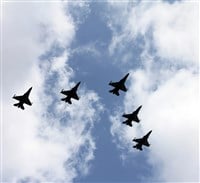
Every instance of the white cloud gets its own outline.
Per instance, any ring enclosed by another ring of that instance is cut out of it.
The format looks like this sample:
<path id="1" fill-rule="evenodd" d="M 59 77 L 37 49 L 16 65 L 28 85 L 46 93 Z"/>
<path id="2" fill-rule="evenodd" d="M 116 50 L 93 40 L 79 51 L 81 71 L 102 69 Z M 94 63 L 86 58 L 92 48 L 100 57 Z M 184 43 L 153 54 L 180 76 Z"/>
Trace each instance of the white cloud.
<path id="1" fill-rule="evenodd" d="M 63 3 L 25 3 L 19 2 L 17 3 L 3 3 L 3 22 L 2 26 L 3 32 L 2 31 L 3 36 L 2 43 L 3 45 L 2 50 L 3 56 L 2 54 L 3 61 L 2 65 L 3 69 L 3 86 L 6 91 L 10 93 L 12 91 L 21 88 L 20 83 L 22 82 L 21 79 L 25 80 L 28 76 L 27 73 L 29 73 L 31 68 L 38 62 L 38 57 L 47 50 L 49 50 L 50 46 L 55 42 L 59 43 L 60 46 L 68 46 L 72 40 L 74 36 L 75 30 L 74 24 L 70 16 L 65 16 L 64 7 L 67 5 Z M 18 78 L 16 81 L 16 75 Z"/>
<path id="2" fill-rule="evenodd" d="M 99 57 L 100 56 L 100 52 L 99 51 L 96 47 L 96 44 L 97 46 L 98 42 L 91 42 L 91 43 L 78 47 L 73 50 L 72 51 L 73 54 L 78 53 L 80 54 L 81 53 L 89 54 L 95 56 L 95 57 Z"/>
<path id="3" fill-rule="evenodd" d="M 116 22 L 118 16 L 122 16 L 114 12 L 115 18 L 113 25 L 111 20 L 112 27 L 116 32 L 119 26 L 124 26 L 123 31 L 117 33 L 122 35 L 127 39 L 129 35 L 133 40 L 138 36 L 142 36 L 145 42 L 144 49 L 140 56 L 143 65 L 139 68 L 130 68 L 130 78 L 129 76 L 130 85 L 125 96 L 123 108 L 111 116 L 112 127 L 111 132 L 116 138 L 118 144 L 122 149 L 126 149 L 125 154 L 132 146 L 131 141 L 134 136 L 138 137 L 143 135 L 152 129 L 153 131 L 149 140 L 151 144 L 148 152 L 148 161 L 155 169 L 154 177 L 151 177 L 149 181 L 162 181 L 179 182 L 177 181 L 191 182 L 198 181 L 199 177 L 198 140 L 198 120 L 199 99 L 198 60 L 198 8 L 196 3 L 180 2 L 169 4 L 166 2 L 159 2 L 155 3 L 150 2 L 146 3 L 140 3 L 132 8 L 132 10 L 127 12 L 124 20 L 129 20 L 124 22 L 120 21 Z M 122 119 L 119 118 L 122 112 L 132 112 L 138 105 L 144 105 L 139 113 L 141 120 L 140 124 L 134 124 L 133 129 L 125 128 L 121 124 Z M 153 45 L 156 49 L 156 53 L 152 54 L 151 50 Z M 116 44 L 113 50 L 113 52 L 121 46 Z M 117 5 L 118 13 L 120 8 Z"/>
<path id="4" fill-rule="evenodd" d="M 73 105 L 69 106 L 60 101 L 60 90 L 64 88 L 72 87 L 74 83 L 70 82 L 74 75 L 73 69 L 69 67 L 67 63 L 69 52 L 65 51 L 61 56 L 39 61 L 39 56 L 47 52 L 54 43 L 61 47 L 69 47 L 71 42 L 75 35 L 75 26 L 73 20 L 67 11 L 68 5 L 61 2 L 57 3 L 4 3 L 3 12 L 3 94 L 3 122 L 2 126 L 3 160 L 3 181 L 11 182 L 15 182 L 19 180 L 36 180 L 46 182 L 72 182 L 75 177 L 81 174 L 87 174 L 90 166 L 89 163 L 94 157 L 95 143 L 91 134 L 94 122 L 98 120 L 98 115 L 102 108 L 101 104 L 99 104 L 97 94 L 81 86 L 79 92 L 81 99 L 78 101 L 73 101 Z M 34 86 L 29 99 L 34 103 L 30 108 L 28 105 L 24 111 L 12 106 L 13 101 L 11 97 L 14 93 L 21 94 L 30 86 Z M 56 77 L 52 77 L 55 73 Z"/>
<path id="5" fill-rule="evenodd" d="M 125 100 L 126 106 L 131 106 L 130 102 L 130 98 L 137 98 L 136 103 L 140 101 L 144 105 L 140 113 L 141 119 L 141 127 L 144 134 L 151 129 L 153 130 L 150 140 L 152 145 L 150 148 L 150 163 L 158 166 L 157 168 L 162 170 L 160 176 L 155 175 L 156 179 L 159 178 L 162 180 L 173 181 L 198 181 L 198 110 L 199 106 L 198 95 L 198 75 L 193 74 L 187 70 L 180 70 L 175 73 L 159 86 L 156 91 L 147 90 L 141 93 L 141 91 L 137 89 L 137 85 L 142 86 L 143 84 L 140 76 L 149 78 L 144 72 L 139 75 L 134 75 L 133 78 L 134 84 L 131 85 L 132 87 L 127 95 Z M 160 169 L 159 165 L 161 162 L 163 166 Z M 143 91 L 146 89 L 141 87 L 139 88 Z M 135 93 L 132 95 L 129 93 Z M 189 157 L 186 160 L 185 157 Z"/>
<path id="6" fill-rule="evenodd" d="M 132 73 L 132 77 L 130 77 L 131 84 L 124 100 L 124 108 L 114 114 L 111 118 L 112 125 L 111 130 L 111 134 L 117 138 L 116 141 L 119 147 L 127 150 L 124 152 L 132 151 L 132 138 L 142 136 L 150 130 L 152 129 L 153 133 L 150 137 L 150 143 L 152 144 L 150 148 L 149 161 L 156 168 L 155 172 L 161 171 L 160 175 L 156 174 L 151 180 L 182 181 L 197 181 L 199 172 L 198 165 L 199 160 L 198 157 L 198 132 L 199 134 L 198 125 L 199 118 L 198 117 L 199 102 L 198 89 L 198 75 L 191 72 L 185 69 L 183 69 L 168 75 L 168 78 L 163 81 L 158 85 L 156 80 L 153 81 L 157 86 L 156 90 L 152 90 L 152 80 L 149 84 L 149 76 L 145 71 L 136 71 Z M 126 127 L 121 124 L 122 120 L 121 115 L 124 111 L 131 112 L 139 105 L 143 105 L 142 109 L 139 114 L 141 120 L 140 124 L 133 124 L 133 128 Z M 158 82 L 163 79 L 161 74 Z"/>
<path id="7" fill-rule="evenodd" d="M 132 40 L 133 44 L 137 35 L 142 35 L 147 37 L 150 32 L 152 33 L 153 45 L 155 47 L 158 56 L 163 58 L 168 59 L 172 62 L 175 60 L 181 64 L 188 63 L 198 63 L 198 42 L 195 40 L 198 40 L 198 35 L 199 23 L 197 20 L 198 16 L 199 4 L 196 2 L 190 2 L 186 1 L 176 2 L 170 5 L 168 2 L 158 1 L 153 3 L 151 2 L 142 2 L 137 5 L 131 6 L 130 3 L 121 3 L 125 5 L 121 6 L 117 5 L 119 3 L 112 4 L 111 9 L 115 11 L 114 17 L 120 14 L 119 18 L 115 19 L 110 16 L 108 16 L 112 18 L 109 22 L 109 26 L 113 32 L 113 39 L 110 45 L 109 49 L 111 54 L 114 54 L 115 49 L 123 46 L 124 42 Z M 119 32 L 114 27 L 121 27 Z M 148 40 L 151 41 L 151 38 Z"/>

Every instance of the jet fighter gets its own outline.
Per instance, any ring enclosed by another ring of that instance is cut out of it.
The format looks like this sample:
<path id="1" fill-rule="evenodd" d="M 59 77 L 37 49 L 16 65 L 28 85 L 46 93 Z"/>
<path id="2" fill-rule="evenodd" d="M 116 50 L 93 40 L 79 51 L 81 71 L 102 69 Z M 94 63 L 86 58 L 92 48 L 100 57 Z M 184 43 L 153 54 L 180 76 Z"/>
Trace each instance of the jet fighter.
<path id="1" fill-rule="evenodd" d="M 121 90 L 125 92 L 127 91 L 127 89 L 125 85 L 126 80 L 129 74 L 130 73 L 126 74 L 120 81 L 116 82 L 114 82 L 110 81 L 109 85 L 113 86 L 114 88 L 111 90 L 109 92 L 114 94 L 118 96 L 119 96 L 119 90 Z"/>
<path id="2" fill-rule="evenodd" d="M 121 123 L 131 126 L 129 127 L 132 127 L 132 121 L 134 121 L 138 123 L 140 122 L 140 121 L 137 115 L 138 115 L 138 113 L 140 110 L 142 106 L 143 105 L 139 106 L 136 110 L 129 114 L 123 114 L 122 116 L 126 118 L 127 118 L 127 120 Z"/>
<path id="3" fill-rule="evenodd" d="M 148 139 L 152 131 L 153 130 L 149 131 L 146 135 L 141 138 L 136 139 L 135 137 L 133 140 L 133 141 L 137 143 L 137 144 L 132 147 L 135 148 L 141 151 L 143 150 L 142 147 L 142 145 L 149 147 L 150 145 L 148 141 Z"/>
<path id="4" fill-rule="evenodd" d="M 59 93 L 65 94 L 63 95 L 66 95 L 66 97 L 61 99 L 61 100 L 66 102 L 70 104 L 72 104 L 71 99 L 72 98 L 78 100 L 79 100 L 79 98 L 77 94 L 77 90 L 81 82 L 78 82 L 71 90 L 67 90 L 61 89 L 63 90 Z"/>
<path id="5" fill-rule="evenodd" d="M 20 102 L 15 104 L 13 105 L 15 106 L 22 109 L 23 111 L 25 109 L 23 105 L 24 104 L 30 105 L 31 107 L 32 104 L 29 99 L 29 95 L 32 89 L 32 86 L 31 89 L 30 87 L 26 93 L 23 94 L 25 95 L 18 96 L 14 95 L 13 98 L 14 99 L 18 100 Z"/>

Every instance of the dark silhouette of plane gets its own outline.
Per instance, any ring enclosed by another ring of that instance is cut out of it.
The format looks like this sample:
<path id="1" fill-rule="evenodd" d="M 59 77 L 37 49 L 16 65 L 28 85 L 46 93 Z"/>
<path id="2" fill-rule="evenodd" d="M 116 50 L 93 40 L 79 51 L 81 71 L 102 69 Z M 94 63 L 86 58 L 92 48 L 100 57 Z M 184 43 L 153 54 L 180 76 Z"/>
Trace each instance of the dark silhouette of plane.
<path id="1" fill-rule="evenodd" d="M 133 141 L 137 143 L 135 146 L 132 147 L 140 150 L 140 151 L 144 150 L 142 149 L 142 145 L 149 146 L 150 146 L 149 142 L 148 141 L 149 135 L 150 135 L 152 131 L 153 130 L 149 131 L 146 135 L 141 138 L 138 139 L 134 138 Z"/>
<path id="2" fill-rule="evenodd" d="M 59 93 L 61 93 L 67 96 L 67 97 L 61 99 L 61 100 L 66 102 L 70 104 L 72 104 L 71 99 L 72 98 L 78 100 L 79 100 L 79 98 L 76 92 L 77 92 L 77 90 L 81 82 L 79 82 L 70 90 L 65 90 L 61 89 L 63 90 Z"/>
<path id="3" fill-rule="evenodd" d="M 27 92 L 23 95 L 19 96 L 14 95 L 13 98 L 14 99 L 18 100 L 20 102 L 15 104 L 13 105 L 15 106 L 22 109 L 23 111 L 25 109 L 23 105 L 24 104 L 30 105 L 31 107 L 32 104 L 29 99 L 29 95 L 32 89 L 32 88 L 33 87 L 29 88 Z"/>
<path id="4" fill-rule="evenodd" d="M 121 123 L 123 123 L 130 126 L 131 128 L 132 126 L 132 121 L 134 121 L 138 123 L 140 122 L 140 121 L 137 115 L 138 115 L 138 113 L 140 110 L 142 106 L 143 105 L 139 106 L 136 110 L 129 114 L 123 114 L 122 116 L 126 118 L 127 118 L 127 120 L 123 122 Z"/>
<path id="5" fill-rule="evenodd" d="M 126 80 L 129 74 L 130 73 L 126 74 L 119 82 L 112 82 L 112 81 L 108 84 L 114 87 L 111 91 L 110 89 L 109 92 L 114 94 L 118 96 L 119 96 L 119 90 L 121 90 L 125 92 L 127 91 L 127 89 L 125 85 Z"/>

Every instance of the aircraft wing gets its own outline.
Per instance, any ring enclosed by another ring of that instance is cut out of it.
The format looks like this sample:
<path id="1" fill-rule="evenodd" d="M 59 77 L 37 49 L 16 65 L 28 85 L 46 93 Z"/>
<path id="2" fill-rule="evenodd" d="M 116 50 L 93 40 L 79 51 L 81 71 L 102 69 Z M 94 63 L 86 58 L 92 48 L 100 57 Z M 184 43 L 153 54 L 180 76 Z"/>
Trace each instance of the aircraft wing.
<path id="1" fill-rule="evenodd" d="M 108 84 L 114 87 L 118 87 L 119 82 L 111 82 Z"/>
<path id="2" fill-rule="evenodd" d="M 126 118 L 129 118 L 130 116 L 130 114 L 123 114 L 122 116 Z"/>
<path id="3" fill-rule="evenodd" d="M 120 90 L 125 91 L 126 93 L 127 89 L 124 84 L 122 86 L 121 84 Z"/>
<path id="4" fill-rule="evenodd" d="M 24 95 L 24 97 L 28 97 L 32 89 L 32 87 L 30 88 L 29 89 Z"/>
<path id="5" fill-rule="evenodd" d="M 26 99 L 24 103 L 28 105 L 32 105 L 32 104 L 29 99 Z"/>
<path id="6" fill-rule="evenodd" d="M 136 115 L 134 121 L 138 123 L 141 121 L 139 119 Z"/>
<path id="7" fill-rule="evenodd" d="M 135 113 L 138 114 L 138 113 L 142 107 L 142 105 L 140 106 L 136 109 Z"/>
<path id="8" fill-rule="evenodd" d="M 71 91 L 72 90 L 62 90 L 61 93 L 65 95 L 70 95 Z"/>
<path id="9" fill-rule="evenodd" d="M 20 101 L 21 100 L 23 99 L 23 96 L 15 96 L 14 94 L 13 98 Z"/>
<path id="10" fill-rule="evenodd" d="M 143 145 L 148 146 L 149 146 L 151 145 L 147 142 L 149 141 L 145 141 L 143 144 Z"/>
<path id="11" fill-rule="evenodd" d="M 140 139 L 133 139 L 134 142 L 141 143 L 142 142 L 142 138 L 138 138 Z"/>
<path id="12" fill-rule="evenodd" d="M 151 129 L 143 138 L 148 139 L 148 138 L 150 135 L 152 131 Z"/>
<path id="13" fill-rule="evenodd" d="M 72 97 L 73 98 L 77 100 L 79 100 L 79 98 L 77 94 L 75 92 Z"/>

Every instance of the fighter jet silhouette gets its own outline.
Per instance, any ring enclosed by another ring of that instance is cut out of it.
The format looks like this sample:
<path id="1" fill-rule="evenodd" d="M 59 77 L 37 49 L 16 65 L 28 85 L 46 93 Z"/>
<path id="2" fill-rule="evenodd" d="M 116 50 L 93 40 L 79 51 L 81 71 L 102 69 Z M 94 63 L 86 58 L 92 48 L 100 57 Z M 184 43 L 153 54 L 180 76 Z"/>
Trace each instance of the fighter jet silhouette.
<path id="1" fill-rule="evenodd" d="M 112 81 L 108 84 L 114 87 L 113 89 L 109 91 L 109 92 L 114 94 L 118 96 L 119 96 L 119 90 L 121 90 L 125 92 L 127 91 L 127 89 L 125 85 L 125 82 L 129 74 L 130 73 L 126 74 L 119 82 L 112 82 Z"/>
<path id="2" fill-rule="evenodd" d="M 133 141 L 137 143 L 135 146 L 132 147 L 140 150 L 140 151 L 144 150 L 142 149 L 142 145 L 149 146 L 150 146 L 149 142 L 148 141 L 149 135 L 150 135 L 152 131 L 153 130 L 149 131 L 146 135 L 141 138 L 138 139 L 134 138 Z"/>
<path id="3" fill-rule="evenodd" d="M 121 123 L 131 126 L 129 127 L 132 127 L 132 121 L 134 121 L 138 123 L 140 122 L 140 121 L 137 115 L 138 115 L 138 113 L 140 110 L 142 106 L 143 105 L 139 106 L 136 110 L 129 114 L 123 114 L 122 116 L 126 118 L 127 118 L 127 120 Z"/>
<path id="4" fill-rule="evenodd" d="M 67 96 L 67 97 L 61 99 L 61 100 L 66 102 L 70 104 L 72 104 L 71 99 L 72 98 L 78 100 L 79 100 L 79 98 L 76 92 L 77 92 L 77 90 L 81 82 L 79 82 L 70 90 L 65 90 L 61 89 L 63 90 L 59 93 L 61 93 Z"/>
<path id="5" fill-rule="evenodd" d="M 32 89 L 32 88 L 33 87 L 29 88 L 27 92 L 23 95 L 22 96 L 18 96 L 14 95 L 13 98 L 14 99 L 18 100 L 20 102 L 13 105 L 15 106 L 22 109 L 23 111 L 25 109 L 23 105 L 24 104 L 30 105 L 31 107 L 32 104 L 29 99 L 30 98 L 28 98 L 30 93 Z"/>

